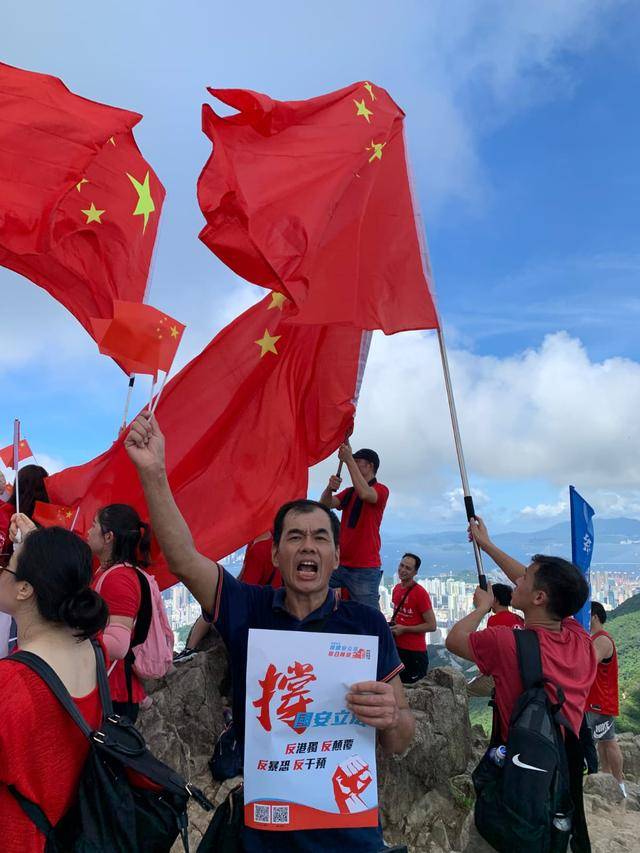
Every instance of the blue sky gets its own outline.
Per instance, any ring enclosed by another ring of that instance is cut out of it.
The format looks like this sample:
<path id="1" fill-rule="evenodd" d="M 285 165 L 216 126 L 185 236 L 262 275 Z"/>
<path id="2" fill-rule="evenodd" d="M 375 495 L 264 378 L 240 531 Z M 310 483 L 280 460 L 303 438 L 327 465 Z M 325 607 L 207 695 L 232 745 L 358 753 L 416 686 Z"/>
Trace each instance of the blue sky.
<path id="1" fill-rule="evenodd" d="M 408 138 L 449 349 L 471 481 L 483 512 L 496 529 L 539 527 L 568 518 L 567 487 L 572 481 L 603 515 L 640 515 L 639 407 L 640 397 L 639 288 L 640 119 L 638 114 L 640 11 L 637 4 L 572 0 L 368 3 L 256 4 L 115 2 L 99 5 L 66 0 L 64 10 L 43 1 L 8 9 L 3 16 L 1 59 L 7 63 L 60 76 L 78 94 L 144 113 L 135 138 L 168 190 L 156 251 L 150 301 L 188 324 L 177 366 L 194 356 L 215 333 L 262 293 L 237 279 L 196 238 L 203 221 L 195 198 L 195 184 L 210 148 L 199 128 L 206 85 L 254 88 L 284 100 L 311 97 L 366 78 L 386 87 L 407 113 Z M 83 462 L 102 451 L 116 435 L 127 381 L 66 312 L 33 284 L 0 268 L 4 357 L 0 366 L 5 443 L 10 442 L 12 418 L 17 415 L 39 459 L 54 468 Z M 432 531 L 462 524 L 459 487 L 434 335 L 413 333 L 386 338 L 376 334 L 365 378 L 354 442 L 378 448 L 382 459 L 381 478 L 392 489 L 386 528 Z M 334 460 L 312 472 L 311 491 L 318 492 Z"/>

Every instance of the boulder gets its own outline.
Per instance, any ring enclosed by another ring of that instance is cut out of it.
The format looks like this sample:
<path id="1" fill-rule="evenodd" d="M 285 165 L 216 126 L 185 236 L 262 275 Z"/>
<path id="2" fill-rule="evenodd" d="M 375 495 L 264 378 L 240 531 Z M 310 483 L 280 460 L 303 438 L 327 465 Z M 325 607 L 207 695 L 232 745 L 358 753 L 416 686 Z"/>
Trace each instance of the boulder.
<path id="1" fill-rule="evenodd" d="M 623 754 L 624 764 L 624 774 L 627 779 L 640 783 L 640 734 L 634 734 L 630 732 L 623 732 L 618 735 L 618 741 Z"/>

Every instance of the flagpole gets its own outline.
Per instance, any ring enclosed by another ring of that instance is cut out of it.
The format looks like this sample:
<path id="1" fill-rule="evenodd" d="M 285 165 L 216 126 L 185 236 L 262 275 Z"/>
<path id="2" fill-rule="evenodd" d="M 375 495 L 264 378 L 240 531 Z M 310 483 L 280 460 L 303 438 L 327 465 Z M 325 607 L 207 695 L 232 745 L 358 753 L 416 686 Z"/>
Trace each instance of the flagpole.
<path id="1" fill-rule="evenodd" d="M 361 337 L 355 393 L 352 402 L 355 408 L 358 402 L 364 376 L 364 372 L 368 358 L 373 332 L 370 330 L 363 330 Z M 337 471 L 336 476 L 340 478 L 344 462 L 340 460 Z M 347 443 L 353 432 L 353 427 L 346 432 L 344 442 Z"/>
<path id="2" fill-rule="evenodd" d="M 13 465 L 15 472 L 15 476 L 14 491 L 16 503 L 16 513 L 20 512 L 18 475 L 19 463 L 20 426 L 20 421 L 16 418 L 14 421 L 13 455 Z"/>
<path id="3" fill-rule="evenodd" d="M 20 433 L 20 421 L 16 418 L 14 421 L 13 459 L 15 473 L 14 488 L 16 514 L 20 514 L 19 475 L 19 455 Z M 15 543 L 19 545 L 22 541 L 22 533 L 19 527 L 16 533 Z"/>
<path id="4" fill-rule="evenodd" d="M 126 399 L 125 404 L 123 415 L 123 419 L 121 427 L 119 433 L 126 428 L 128 419 L 128 413 L 132 396 L 133 389 L 135 381 L 135 374 L 131 373 L 129 377 L 128 387 L 128 391 Z"/>
<path id="5" fill-rule="evenodd" d="M 168 375 L 168 370 L 164 375 L 160 387 L 156 396 L 155 400 L 152 405 L 150 410 L 152 414 L 155 413 L 159 400 L 166 383 Z"/>
<path id="6" fill-rule="evenodd" d="M 80 505 L 78 505 L 72 523 L 70 527 L 70 531 L 73 531 L 75 527 L 79 515 L 80 509 Z"/>
<path id="7" fill-rule="evenodd" d="M 437 333 L 443 371 L 443 375 L 449 408 L 456 452 L 462 485 L 465 509 L 468 522 L 475 518 L 475 512 L 472 495 L 470 491 L 457 414 L 450 373 L 447 352 L 441 320 L 434 294 L 430 293 L 438 322 Z M 420 215 L 415 189 L 415 184 L 408 151 L 403 132 L 403 140 L 405 148 L 405 159 L 407 167 L 417 239 L 420 246 L 423 271 L 428 288 L 434 283 L 428 251 L 425 228 Z M 471 539 L 478 577 L 479 586 L 483 589 L 487 590 L 487 581 L 480 549 L 473 536 Z"/>

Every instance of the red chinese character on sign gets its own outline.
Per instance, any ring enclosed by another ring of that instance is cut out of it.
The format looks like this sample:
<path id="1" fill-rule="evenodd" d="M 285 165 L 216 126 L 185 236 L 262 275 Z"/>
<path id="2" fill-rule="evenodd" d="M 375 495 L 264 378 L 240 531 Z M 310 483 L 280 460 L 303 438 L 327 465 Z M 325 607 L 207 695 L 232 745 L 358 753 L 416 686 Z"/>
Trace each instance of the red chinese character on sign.
<path id="1" fill-rule="evenodd" d="M 274 664 L 268 664 L 264 679 L 258 681 L 263 694 L 253 702 L 254 707 L 261 709 L 257 719 L 266 731 L 270 732 L 272 728 L 271 715 L 271 703 L 277 690 L 281 693 L 280 702 L 276 711 L 277 717 L 288 725 L 300 735 L 305 731 L 306 726 L 295 726 L 295 721 L 298 714 L 305 713 L 308 705 L 313 701 L 306 686 L 311 682 L 316 680 L 312 665 L 295 662 L 292 666 L 288 666 L 286 674 L 278 672 Z"/>

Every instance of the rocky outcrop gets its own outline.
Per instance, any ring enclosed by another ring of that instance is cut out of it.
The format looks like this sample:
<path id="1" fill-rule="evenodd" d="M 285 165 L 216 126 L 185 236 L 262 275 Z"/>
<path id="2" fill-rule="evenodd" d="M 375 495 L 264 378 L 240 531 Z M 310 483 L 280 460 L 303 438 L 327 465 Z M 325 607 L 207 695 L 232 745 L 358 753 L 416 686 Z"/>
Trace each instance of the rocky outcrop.
<path id="1" fill-rule="evenodd" d="M 431 671 L 425 680 L 407 689 L 408 701 L 416 717 L 416 738 L 405 755 L 397 757 L 379 756 L 380 807 L 386 842 L 407 844 L 411 853 L 486 853 L 491 850 L 475 831 L 472 812 L 474 797 L 470 774 L 487 744 L 482 729 L 470 727 L 464 676 L 452 668 L 438 668 Z M 230 701 L 225 697 L 227 661 L 224 645 L 216 639 L 210 648 L 173 670 L 166 678 L 149 685 L 150 707 L 140 715 L 140 725 L 154 753 L 203 790 L 214 803 L 219 803 L 236 783 L 233 779 L 220 785 L 212 781 L 207 763 L 223 726 L 223 709 Z M 611 775 L 596 774 L 585 781 L 585 803 L 594 853 L 621 853 L 640 849 L 640 786 L 634 783 L 640 779 L 640 736 L 622 735 L 620 741 L 625 757 L 629 796 L 625 801 Z M 196 806 L 192 807 L 190 834 L 194 849 L 211 817 Z"/>

